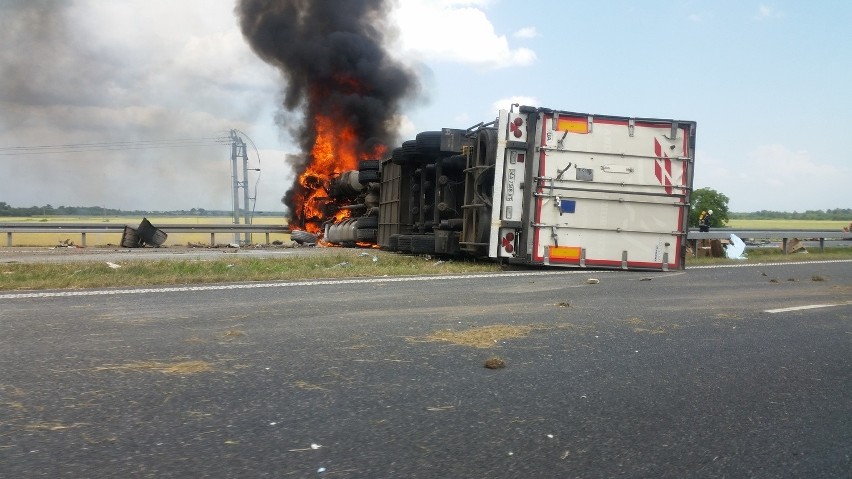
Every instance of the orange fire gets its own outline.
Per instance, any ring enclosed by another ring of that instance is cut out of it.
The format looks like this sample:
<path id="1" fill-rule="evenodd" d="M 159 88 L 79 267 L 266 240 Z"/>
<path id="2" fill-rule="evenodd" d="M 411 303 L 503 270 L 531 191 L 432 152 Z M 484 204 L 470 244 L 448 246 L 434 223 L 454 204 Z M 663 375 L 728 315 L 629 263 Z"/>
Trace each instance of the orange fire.
<path id="1" fill-rule="evenodd" d="M 344 171 L 357 169 L 359 160 L 380 157 L 387 149 L 381 145 L 368 152 L 359 152 L 362 141 L 357 135 L 353 126 L 340 119 L 322 115 L 318 115 L 313 119 L 316 135 L 308 166 L 298 179 L 299 184 L 302 188 L 295 198 L 296 214 L 293 223 L 312 233 L 320 233 L 323 223 L 332 219 L 339 221 L 349 217 L 351 213 L 348 209 L 339 209 L 340 205 L 336 204 L 335 199 L 330 197 L 328 190 L 330 180 Z"/>

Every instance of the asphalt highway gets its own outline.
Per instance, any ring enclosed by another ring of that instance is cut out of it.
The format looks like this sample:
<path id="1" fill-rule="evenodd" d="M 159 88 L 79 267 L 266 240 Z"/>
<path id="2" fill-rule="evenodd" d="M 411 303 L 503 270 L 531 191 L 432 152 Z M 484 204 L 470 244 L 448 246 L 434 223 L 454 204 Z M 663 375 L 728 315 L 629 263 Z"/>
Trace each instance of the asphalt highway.
<path id="1" fill-rule="evenodd" d="M 0 293 L 0 477 L 303 478 L 852 478 L 852 261 L 818 263 L 695 268 L 682 272 L 521 271 L 461 277 L 386 278 L 157 288 Z M 506 367 L 488 370 L 485 361 L 499 357 Z"/>

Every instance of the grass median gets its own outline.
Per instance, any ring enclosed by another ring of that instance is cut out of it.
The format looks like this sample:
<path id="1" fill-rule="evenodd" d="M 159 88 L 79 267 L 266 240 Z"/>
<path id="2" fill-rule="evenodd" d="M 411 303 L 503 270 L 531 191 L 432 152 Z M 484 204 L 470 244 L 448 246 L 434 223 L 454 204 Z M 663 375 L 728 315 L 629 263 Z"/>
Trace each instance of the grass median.
<path id="1" fill-rule="evenodd" d="M 330 254 L 282 258 L 233 258 L 210 260 L 182 260 L 178 259 L 143 261 L 124 261 L 113 263 L 99 261 L 64 263 L 11 263 L 0 266 L 0 290 L 80 289 L 85 288 L 122 287 L 289 280 L 419 275 L 463 274 L 500 271 L 500 265 L 486 261 L 467 261 L 445 260 L 432 257 L 403 255 L 372 250 L 368 252 L 352 249 Z"/>
<path id="2" fill-rule="evenodd" d="M 282 258 L 232 258 L 209 260 L 188 260 L 174 259 L 164 260 L 107 262 L 99 261 L 64 263 L 10 263 L 0 266 L 0 290 L 82 289 L 87 288 L 130 287 L 291 280 L 394 276 L 463 274 L 502 271 L 502 265 L 490 261 L 464 260 L 443 260 L 435 257 L 405 255 L 372 250 L 349 249 L 329 254 Z M 687 267 L 700 265 L 852 259 L 852 247 L 830 247 L 823 252 L 811 251 L 784 255 L 778 248 L 755 248 L 747 250 L 747 260 L 687 256 Z"/>

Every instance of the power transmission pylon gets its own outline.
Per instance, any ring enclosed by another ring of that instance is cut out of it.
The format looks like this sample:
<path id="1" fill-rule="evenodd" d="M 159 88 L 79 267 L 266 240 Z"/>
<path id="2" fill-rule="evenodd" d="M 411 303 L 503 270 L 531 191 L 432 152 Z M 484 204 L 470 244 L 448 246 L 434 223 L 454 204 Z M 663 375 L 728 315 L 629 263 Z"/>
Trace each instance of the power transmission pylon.
<path id="1" fill-rule="evenodd" d="M 241 139 L 236 130 L 230 130 L 231 143 L 232 183 L 233 205 L 233 224 L 237 225 L 240 224 L 240 210 L 242 209 L 245 224 L 251 224 L 249 205 L 248 176 L 248 160 L 246 148 L 246 143 Z M 242 181 L 240 178 L 238 172 L 238 159 L 242 159 Z M 251 244 L 250 233 L 246 232 L 244 235 L 244 244 Z M 239 189 L 243 188 L 243 199 L 242 208 L 240 206 L 240 200 Z M 234 242 L 240 244 L 240 238 L 239 233 L 234 233 Z"/>

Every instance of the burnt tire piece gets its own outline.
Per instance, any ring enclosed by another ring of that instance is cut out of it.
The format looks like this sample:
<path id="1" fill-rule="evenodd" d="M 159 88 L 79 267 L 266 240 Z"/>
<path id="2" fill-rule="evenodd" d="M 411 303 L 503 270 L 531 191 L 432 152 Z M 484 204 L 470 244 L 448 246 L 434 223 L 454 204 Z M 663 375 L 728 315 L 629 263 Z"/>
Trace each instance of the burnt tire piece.
<path id="1" fill-rule="evenodd" d="M 318 239 L 316 235 L 305 231 L 297 230 L 295 231 L 291 231 L 290 234 L 292 240 L 299 244 L 316 244 Z"/>

